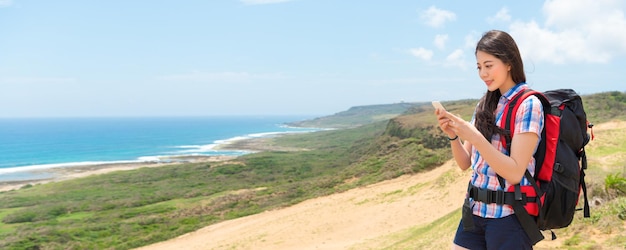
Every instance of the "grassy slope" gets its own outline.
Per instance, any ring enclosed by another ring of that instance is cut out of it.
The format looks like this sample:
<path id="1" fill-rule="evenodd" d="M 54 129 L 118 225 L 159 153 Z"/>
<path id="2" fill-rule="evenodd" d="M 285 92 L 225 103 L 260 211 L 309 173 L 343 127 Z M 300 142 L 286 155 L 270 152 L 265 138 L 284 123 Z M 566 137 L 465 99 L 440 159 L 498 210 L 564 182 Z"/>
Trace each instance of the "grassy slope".
<path id="1" fill-rule="evenodd" d="M 281 137 L 273 143 L 310 149 L 297 152 L 268 152 L 249 155 L 224 165 L 190 164 L 121 172 L 37 186 L 21 190 L 0 193 L 0 247 L 20 249 L 39 247 L 65 249 L 104 248 L 127 249 L 174 237 L 209 224 L 295 203 L 310 198 L 417 172 L 440 164 L 449 157 L 447 142 L 433 125 L 434 119 L 431 108 L 424 105 L 407 106 L 404 116 L 351 129 Z M 601 159 L 590 157 L 590 161 L 608 166 L 601 171 L 589 170 L 593 191 L 601 198 L 603 177 L 608 173 L 619 171 L 616 167 L 625 166 L 624 157 L 614 155 L 626 151 L 619 142 L 623 142 L 623 132 L 609 130 L 597 134 L 599 138 L 609 138 L 596 148 L 590 147 L 590 155 L 604 155 Z M 622 93 L 602 93 L 586 99 L 586 108 L 592 121 L 599 123 L 621 116 L 626 108 Z M 389 239 L 389 249 L 400 249 L 407 244 L 423 244 L 415 241 L 451 228 L 434 225 L 426 228 L 416 228 Z M 475 100 L 443 103 L 450 110 L 469 119 Z M 596 213 L 600 218 L 593 219 L 598 223 L 625 209 L 626 204 L 614 201 L 606 202 L 606 212 Z M 381 117 L 383 112 L 370 112 L 370 117 Z M 612 241 L 619 245 L 623 237 Z"/>

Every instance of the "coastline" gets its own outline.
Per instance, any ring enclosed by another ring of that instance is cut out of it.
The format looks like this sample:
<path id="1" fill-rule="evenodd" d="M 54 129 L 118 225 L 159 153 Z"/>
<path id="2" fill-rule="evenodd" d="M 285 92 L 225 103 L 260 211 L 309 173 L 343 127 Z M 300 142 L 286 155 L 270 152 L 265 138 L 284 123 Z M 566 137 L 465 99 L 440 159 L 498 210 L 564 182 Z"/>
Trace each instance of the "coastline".
<path id="1" fill-rule="evenodd" d="M 115 171 L 121 171 L 137 169 L 147 167 L 159 167 L 177 164 L 204 162 L 217 162 L 231 160 L 237 158 L 237 156 L 219 155 L 213 156 L 192 155 L 188 156 L 181 156 L 169 157 L 161 161 L 155 162 L 148 161 L 144 162 L 115 163 L 105 164 L 85 165 L 62 167 L 58 167 L 28 171 L 24 172 L 37 173 L 46 173 L 53 176 L 49 178 L 39 179 L 32 179 L 8 181 L 0 181 L 0 192 L 19 189 L 27 185 L 34 185 L 67 180 L 99 174 L 103 174 Z"/>
<path id="2" fill-rule="evenodd" d="M 226 116 L 228 117 L 186 117 L 104 118 L 22 119 L 9 120 L 0 132 L 0 137 L 4 138 L 7 131 L 21 131 L 27 136 L 18 138 L 7 133 L 7 140 L 0 148 L 0 154 L 11 156 L 3 160 L 0 170 L 0 192 L 30 185 L 52 182 L 118 170 L 126 170 L 144 167 L 156 167 L 184 162 L 219 161 L 269 149 L 263 146 L 264 138 L 279 136 L 283 134 L 292 133 L 313 132 L 317 129 L 288 127 L 283 125 L 285 119 L 294 121 L 295 117 L 280 116 L 270 117 Z M 59 143 L 68 148 L 64 150 L 56 150 Z M 50 130 L 48 126 L 53 126 L 58 129 Z M 156 133 L 155 140 L 151 139 Z M 258 140 L 262 142 L 251 143 Z M 77 151 L 72 148 L 82 149 Z"/>
<path id="3" fill-rule="evenodd" d="M 41 169 L 25 170 L 22 172 L 36 174 L 43 174 L 50 175 L 50 178 L 36 178 L 20 180 L 14 180 L 0 181 L 0 192 L 19 189 L 27 185 L 35 185 L 61 181 L 118 171 L 130 170 L 147 167 L 161 167 L 176 164 L 206 162 L 219 162 L 237 159 L 238 155 L 214 155 L 210 156 L 200 155 L 184 155 L 180 156 L 162 157 L 153 161 L 114 163 L 92 164 L 68 166 Z M 273 133 L 258 137 L 248 137 L 226 140 L 214 146 L 214 150 L 235 151 L 245 151 L 249 153 L 254 153 L 268 151 L 302 151 L 308 149 L 279 146 L 273 143 L 272 139 L 291 133 Z"/>

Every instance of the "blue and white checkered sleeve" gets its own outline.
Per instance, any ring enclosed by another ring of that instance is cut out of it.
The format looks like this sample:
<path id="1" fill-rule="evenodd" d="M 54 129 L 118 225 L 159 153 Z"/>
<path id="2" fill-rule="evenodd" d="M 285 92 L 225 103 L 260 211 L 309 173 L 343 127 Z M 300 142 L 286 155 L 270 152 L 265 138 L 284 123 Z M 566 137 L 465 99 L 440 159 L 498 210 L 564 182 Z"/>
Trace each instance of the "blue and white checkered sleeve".
<path id="1" fill-rule="evenodd" d="M 523 101 L 520 106 L 516 114 L 515 131 L 516 134 L 521 133 L 525 133 L 529 132 L 536 133 L 540 138 L 544 123 L 544 119 L 543 108 L 540 100 L 535 96 L 530 96 Z"/>

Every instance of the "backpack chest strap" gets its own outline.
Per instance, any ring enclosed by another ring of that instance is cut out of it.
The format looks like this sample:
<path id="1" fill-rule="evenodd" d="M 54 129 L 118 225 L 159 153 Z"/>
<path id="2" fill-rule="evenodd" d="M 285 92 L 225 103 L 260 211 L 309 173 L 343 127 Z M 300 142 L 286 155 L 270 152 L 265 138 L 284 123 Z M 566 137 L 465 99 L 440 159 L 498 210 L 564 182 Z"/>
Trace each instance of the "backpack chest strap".
<path id="1" fill-rule="evenodd" d="M 505 204 L 509 205 L 513 205 L 516 201 L 514 192 L 505 192 L 501 190 L 496 191 L 487 189 L 479 188 L 472 185 L 468 190 L 469 195 L 474 201 L 478 201 L 490 204 L 491 203 L 495 203 L 501 205 Z M 522 193 L 522 201 L 521 199 L 522 204 L 526 204 L 528 202 L 536 202 L 538 197 L 528 197 L 526 193 Z"/>

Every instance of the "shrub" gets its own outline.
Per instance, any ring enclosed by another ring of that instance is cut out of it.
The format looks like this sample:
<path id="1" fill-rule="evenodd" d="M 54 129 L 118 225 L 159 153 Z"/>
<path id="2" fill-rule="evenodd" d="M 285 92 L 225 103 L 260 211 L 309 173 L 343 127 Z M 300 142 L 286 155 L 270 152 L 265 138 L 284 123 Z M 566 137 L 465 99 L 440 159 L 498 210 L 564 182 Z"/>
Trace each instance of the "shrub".
<path id="1" fill-rule="evenodd" d="M 621 174 L 616 173 L 614 174 L 609 174 L 605 179 L 605 189 L 609 194 L 616 193 L 618 194 L 616 195 L 626 195 L 626 178 L 625 178 L 619 175 Z"/>
<path id="2" fill-rule="evenodd" d="M 28 210 L 26 211 L 18 211 L 14 213 L 8 215 L 2 219 L 2 222 L 8 224 L 16 223 L 33 222 L 37 216 L 37 213 L 33 211 Z"/>

